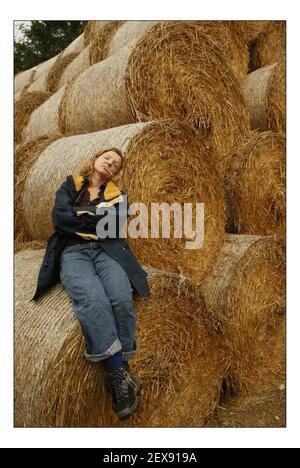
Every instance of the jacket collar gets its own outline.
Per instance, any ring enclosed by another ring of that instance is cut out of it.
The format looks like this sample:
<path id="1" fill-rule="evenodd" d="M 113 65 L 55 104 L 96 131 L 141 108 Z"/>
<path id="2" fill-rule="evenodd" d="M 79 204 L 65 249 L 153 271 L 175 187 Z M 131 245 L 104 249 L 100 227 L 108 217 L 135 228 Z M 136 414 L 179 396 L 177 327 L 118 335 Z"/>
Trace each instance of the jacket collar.
<path id="1" fill-rule="evenodd" d="M 110 200 L 121 195 L 121 191 L 119 187 L 113 182 L 110 180 L 103 185 L 105 186 L 104 193 L 104 199 L 106 200 Z M 88 178 L 83 176 L 79 174 L 73 174 L 72 177 L 73 182 L 76 191 L 80 191 L 83 187 L 84 188 L 88 187 L 89 183 L 89 182 Z"/>

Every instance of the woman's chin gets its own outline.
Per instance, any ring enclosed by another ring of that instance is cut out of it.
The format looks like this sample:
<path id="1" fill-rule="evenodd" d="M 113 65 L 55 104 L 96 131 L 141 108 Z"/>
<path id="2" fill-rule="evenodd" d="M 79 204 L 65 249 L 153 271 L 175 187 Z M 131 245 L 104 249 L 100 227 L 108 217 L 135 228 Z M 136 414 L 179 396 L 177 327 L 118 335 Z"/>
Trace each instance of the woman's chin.
<path id="1" fill-rule="evenodd" d="M 111 175 L 109 172 L 103 169 L 104 170 L 99 171 L 100 174 L 102 178 L 106 180 L 110 179 Z"/>

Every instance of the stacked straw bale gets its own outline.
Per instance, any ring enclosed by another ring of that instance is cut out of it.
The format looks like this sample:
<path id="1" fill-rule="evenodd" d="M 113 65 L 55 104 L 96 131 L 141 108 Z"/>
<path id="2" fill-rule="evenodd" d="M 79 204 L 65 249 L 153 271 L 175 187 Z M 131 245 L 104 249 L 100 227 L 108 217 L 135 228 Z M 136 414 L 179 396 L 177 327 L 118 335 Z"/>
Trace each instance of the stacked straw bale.
<path id="1" fill-rule="evenodd" d="M 53 66 L 47 76 L 47 90 L 53 94 L 53 93 L 59 89 L 65 84 L 63 78 L 67 69 L 71 66 L 75 59 L 83 52 L 84 48 L 84 33 L 77 37 L 74 41 L 59 54 Z"/>
<path id="2" fill-rule="evenodd" d="M 58 89 L 59 89 L 71 82 L 75 80 L 80 73 L 89 68 L 90 64 L 90 54 L 89 50 L 91 45 L 89 45 L 84 49 L 83 49 L 79 55 L 67 66 L 65 68 L 60 78 L 58 85 Z"/>
<path id="3" fill-rule="evenodd" d="M 63 74 L 65 69 L 79 54 L 79 52 L 73 52 L 66 54 L 66 49 L 56 56 L 44 62 L 36 67 L 36 72 L 34 76 L 34 80 L 28 88 L 28 92 L 49 92 L 52 94 L 58 90 L 61 78 Z"/>
<path id="4" fill-rule="evenodd" d="M 89 51 L 90 55 L 90 64 L 92 65 L 102 60 L 107 57 L 109 44 L 111 39 L 119 28 L 124 24 L 124 21 L 108 21 L 103 24 L 100 21 L 101 25 L 97 27 L 97 25 L 94 28 L 91 34 L 91 39 Z M 97 24 L 98 22 L 94 22 Z"/>
<path id="5" fill-rule="evenodd" d="M 24 135 L 24 131 L 28 124 L 31 114 L 35 110 L 41 105 L 49 98 L 51 94 L 46 92 L 24 92 L 19 94 L 18 99 L 16 99 L 14 109 L 14 140 L 19 144 L 23 139 Z"/>
<path id="6" fill-rule="evenodd" d="M 93 33 L 89 34 L 88 38 L 88 42 L 85 48 L 81 50 L 77 58 L 70 63 L 64 70 L 60 78 L 58 85 L 58 89 L 67 84 L 74 81 L 80 73 L 87 69 L 90 66 L 104 59 L 107 55 L 107 50 L 110 39 L 116 31 L 123 23 L 122 21 L 104 21 L 98 22 L 98 21 L 94 23 L 102 23 L 97 27 L 93 27 Z"/>
<path id="7" fill-rule="evenodd" d="M 80 54 L 77 52 L 70 53 L 66 55 L 62 51 L 59 55 L 53 66 L 47 75 L 46 82 L 46 89 L 53 94 L 55 92 L 59 89 L 60 80 L 66 67 L 73 62 L 73 60 Z"/>
<path id="8" fill-rule="evenodd" d="M 198 21 L 194 23 L 200 31 L 208 35 L 226 58 L 231 65 L 233 70 L 238 78 L 242 81 L 244 80 L 248 70 L 248 64 L 249 56 L 246 45 L 242 42 L 237 40 L 236 31 L 233 26 L 226 21 Z M 115 34 L 109 44 L 108 49 L 108 57 L 114 54 L 124 47 L 129 45 L 133 46 L 146 35 L 148 34 L 153 26 L 162 23 L 161 21 L 127 21 Z"/>
<path id="9" fill-rule="evenodd" d="M 222 403 L 208 423 L 207 427 L 229 427 L 233 428 L 252 427 L 256 428 L 269 427 L 286 427 L 286 409 L 285 386 L 283 383 L 280 388 L 276 389 L 256 395 L 246 396 L 231 399 L 227 402 Z"/>
<path id="10" fill-rule="evenodd" d="M 271 237 L 227 235 L 226 241 L 219 257 L 215 264 L 211 273 L 202 283 L 201 290 L 204 296 L 208 310 L 222 323 L 225 345 L 231 357 L 231 364 L 227 372 L 225 389 L 231 394 L 248 395 L 261 393 L 274 388 L 284 381 L 285 369 L 285 250 L 283 242 Z"/>
<path id="11" fill-rule="evenodd" d="M 234 232 L 245 234 L 272 235 L 272 234 L 285 235 L 286 201 L 286 192 L 285 135 L 271 132 L 253 132 L 252 138 L 242 145 L 234 156 L 225 183 L 228 192 L 227 196 L 230 220 L 229 224 Z"/>
<path id="12" fill-rule="evenodd" d="M 24 130 L 24 139 L 27 143 L 31 140 L 35 140 L 41 137 L 50 137 L 57 134 L 61 133 L 60 118 L 60 110 L 61 100 L 63 96 L 65 91 L 65 87 L 63 87 L 48 99 L 31 114 L 27 127 Z"/>
<path id="13" fill-rule="evenodd" d="M 33 68 L 24 71 L 17 74 L 14 79 L 14 93 L 21 93 L 27 89 L 35 79 L 36 71 L 37 67 L 33 67 Z"/>
<path id="14" fill-rule="evenodd" d="M 261 68 L 272 64 L 276 62 L 280 62 L 285 59 L 286 55 L 286 21 L 270 21 L 268 25 L 261 34 L 258 39 L 253 52 L 252 62 L 255 69 Z"/>
<path id="15" fill-rule="evenodd" d="M 14 198 L 15 236 L 16 247 L 18 251 L 21 245 L 21 244 L 28 243 L 29 239 L 26 233 L 25 228 L 23 205 L 23 198 L 26 179 L 29 171 L 35 161 L 43 150 L 51 143 L 60 137 L 58 135 L 51 137 L 41 137 L 36 140 L 32 140 L 29 142 L 17 145 L 15 149 L 14 166 Z"/>
<path id="16" fill-rule="evenodd" d="M 98 21 L 92 20 L 93 21 L 88 21 L 86 26 L 84 30 L 84 47 L 87 47 L 91 42 L 96 32 L 104 28 L 105 26 L 108 22 L 107 20 Z"/>
<path id="17" fill-rule="evenodd" d="M 139 351 L 131 362 L 131 368 L 140 378 L 144 385 L 139 401 L 139 408 L 132 417 L 122 422 L 118 420 L 111 408 L 110 398 L 104 386 L 104 376 L 102 365 L 88 362 L 83 357 L 84 343 L 68 297 L 61 284 L 56 285 L 47 296 L 35 303 L 29 302 L 34 290 L 37 274 L 45 250 L 33 251 L 27 250 L 16 255 L 15 342 L 15 427 L 202 427 L 218 403 L 223 372 L 227 362 L 227 357 L 222 348 L 216 322 L 208 316 L 201 294 L 187 279 L 164 271 L 148 270 L 151 298 L 137 298 L 135 302 L 137 317 L 137 344 Z"/>
<path id="18" fill-rule="evenodd" d="M 29 86 L 28 91 L 31 92 L 47 92 L 47 79 L 48 75 L 55 63 L 58 58 L 58 56 L 54 56 L 48 60 L 38 65 L 37 66 L 35 72 L 34 79 L 33 83 Z"/>
<path id="19" fill-rule="evenodd" d="M 260 131 L 271 130 L 275 132 L 285 132 L 286 128 L 286 96 L 285 73 L 285 62 L 279 62 L 265 67 L 250 73 L 245 81 L 243 90 L 245 102 L 247 108 L 250 114 L 251 126 L 252 130 L 259 129 Z"/>
<path id="20" fill-rule="evenodd" d="M 111 147 L 121 148 L 125 156 L 123 165 L 116 181 L 129 195 L 131 202 L 145 203 L 150 211 L 150 203 L 177 202 L 188 202 L 193 204 L 193 230 L 196 226 L 195 215 L 195 202 L 204 203 L 204 213 L 205 235 L 203 249 L 185 249 L 186 237 L 175 239 L 172 219 L 171 223 L 171 239 L 159 238 L 127 239 L 141 263 L 154 268 L 161 268 L 188 276 L 196 283 L 200 281 L 217 254 L 223 242 L 225 215 L 225 203 L 222 182 L 215 168 L 215 152 L 207 145 L 205 137 L 201 139 L 198 133 L 178 122 L 159 122 L 139 123 L 84 135 L 63 138 L 49 145 L 40 155 L 28 174 L 24 191 L 23 204 L 25 228 L 30 239 L 47 239 L 53 230 L 50 213 L 53 206 L 55 193 L 67 175 L 76 173 L 84 161 L 101 151 Z M 145 233 L 151 235 L 147 228 Z"/>
<path id="21" fill-rule="evenodd" d="M 60 103 L 60 130 L 64 133 L 79 134 L 113 127 L 138 121 L 149 121 L 157 119 L 176 118 L 197 129 L 205 130 L 217 152 L 223 157 L 219 169 L 222 175 L 225 170 L 227 159 L 238 142 L 249 133 L 249 120 L 239 88 L 238 82 L 221 51 L 201 29 L 197 22 L 187 22 L 175 21 L 154 23 L 134 45 L 127 45 L 106 59 L 90 67 L 79 75 L 75 82 L 67 86 Z M 33 116 L 28 126 L 28 139 L 48 134 L 47 122 Z M 45 107 L 47 103 L 40 108 L 40 113 L 51 113 L 51 109 Z M 111 42 L 110 47 L 122 29 L 125 25 L 119 29 Z"/>
<path id="22" fill-rule="evenodd" d="M 241 39 L 248 45 L 254 42 L 268 26 L 271 21 L 263 20 L 258 21 L 256 20 L 246 20 L 238 21 L 240 20 L 228 21 L 230 23 L 231 27 L 235 29 Z"/>
<path id="23" fill-rule="evenodd" d="M 83 33 L 80 35 L 67 46 L 62 52 L 62 56 L 64 57 L 70 54 L 79 54 L 83 51 L 84 47 L 84 33 Z"/>

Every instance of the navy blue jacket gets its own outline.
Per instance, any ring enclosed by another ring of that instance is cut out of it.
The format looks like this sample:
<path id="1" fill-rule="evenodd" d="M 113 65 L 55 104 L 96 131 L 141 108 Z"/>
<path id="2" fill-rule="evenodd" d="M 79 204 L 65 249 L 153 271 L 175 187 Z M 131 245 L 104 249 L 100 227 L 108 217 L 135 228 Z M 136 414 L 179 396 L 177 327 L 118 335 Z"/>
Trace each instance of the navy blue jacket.
<path id="1" fill-rule="evenodd" d="M 147 279 L 147 274 L 138 262 L 124 238 L 107 238 L 100 239 L 96 233 L 96 224 L 101 219 L 101 215 L 95 214 L 96 210 L 95 206 L 89 206 L 86 211 L 81 207 L 74 206 L 75 202 L 81 194 L 89 185 L 89 180 L 81 175 L 76 174 L 67 176 L 66 181 L 62 183 L 56 194 L 55 203 L 51 214 L 53 226 L 56 231 L 49 237 L 43 261 L 39 273 L 36 291 L 31 301 L 36 300 L 45 293 L 60 280 L 59 276 L 60 270 L 60 257 L 65 247 L 68 238 L 78 236 L 82 238 L 99 241 L 104 251 L 118 262 L 126 272 L 131 283 L 134 292 L 142 296 L 149 296 L 149 289 Z M 99 205 L 110 206 L 114 205 L 118 212 L 119 203 L 123 193 L 112 181 L 108 181 L 102 186 L 100 201 Z"/>

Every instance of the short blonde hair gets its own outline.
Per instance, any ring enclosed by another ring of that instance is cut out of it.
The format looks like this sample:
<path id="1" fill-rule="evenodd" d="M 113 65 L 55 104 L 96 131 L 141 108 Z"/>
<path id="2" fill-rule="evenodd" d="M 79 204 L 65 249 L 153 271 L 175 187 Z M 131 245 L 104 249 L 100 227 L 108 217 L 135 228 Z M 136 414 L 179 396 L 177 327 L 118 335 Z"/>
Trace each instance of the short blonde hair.
<path id="1" fill-rule="evenodd" d="M 88 160 L 83 164 L 79 170 L 79 174 L 83 176 L 83 177 L 87 177 L 93 172 L 94 168 L 94 164 L 97 158 L 101 156 L 103 154 L 107 152 L 112 151 L 116 153 L 120 156 L 122 161 L 123 161 L 123 154 L 121 150 L 117 148 L 111 148 L 103 150 L 102 151 L 94 155 Z"/>

